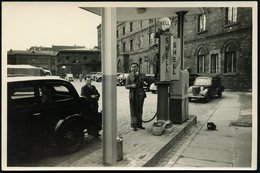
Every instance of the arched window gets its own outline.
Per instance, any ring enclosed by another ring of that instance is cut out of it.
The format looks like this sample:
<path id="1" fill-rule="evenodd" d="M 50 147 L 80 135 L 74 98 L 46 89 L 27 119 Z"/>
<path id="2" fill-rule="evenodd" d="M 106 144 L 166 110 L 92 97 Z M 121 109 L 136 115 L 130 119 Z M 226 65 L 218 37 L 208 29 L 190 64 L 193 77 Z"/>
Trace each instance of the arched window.
<path id="1" fill-rule="evenodd" d="M 234 43 L 230 43 L 225 47 L 224 54 L 225 54 L 224 61 L 224 73 L 236 72 L 236 47 Z"/>
<path id="2" fill-rule="evenodd" d="M 197 72 L 200 73 L 205 73 L 205 62 L 206 52 L 205 48 L 201 47 L 203 48 L 200 48 L 197 54 Z"/>

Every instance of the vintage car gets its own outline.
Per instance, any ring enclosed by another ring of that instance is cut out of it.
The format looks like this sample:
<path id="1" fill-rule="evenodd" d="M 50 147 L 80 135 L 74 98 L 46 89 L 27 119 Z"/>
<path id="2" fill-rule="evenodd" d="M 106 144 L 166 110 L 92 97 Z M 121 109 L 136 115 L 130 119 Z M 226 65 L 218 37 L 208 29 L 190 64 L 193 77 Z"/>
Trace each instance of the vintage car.
<path id="1" fill-rule="evenodd" d="M 84 98 L 79 96 L 73 85 L 68 81 L 54 77 L 11 77 L 7 79 L 8 90 L 7 105 L 7 131 L 8 157 L 17 156 L 25 151 L 27 152 L 36 147 L 40 148 L 44 146 L 51 146 L 59 150 L 67 152 L 77 151 L 82 142 L 86 133 L 93 136 L 98 136 L 98 132 L 102 129 L 101 125 L 102 113 L 95 113 L 91 110 L 90 103 Z"/>
<path id="2" fill-rule="evenodd" d="M 120 86 L 124 86 L 126 82 L 126 79 L 129 74 L 127 73 L 123 73 L 118 76 L 117 77 L 117 85 Z"/>
<path id="3" fill-rule="evenodd" d="M 205 102 L 209 102 L 209 100 L 215 96 L 219 97 L 218 98 L 222 97 L 222 93 L 224 90 L 224 86 L 221 85 L 221 81 L 220 77 L 216 76 L 201 76 L 196 78 L 193 85 L 189 87 L 188 92 L 189 100 L 192 101 L 192 99 L 204 99 Z"/>
<path id="4" fill-rule="evenodd" d="M 146 91 L 150 91 L 150 88 L 151 84 L 155 82 L 156 80 L 154 76 L 154 74 L 146 74 L 145 78 L 144 79 L 144 90 Z"/>
<path id="5" fill-rule="evenodd" d="M 66 80 L 72 82 L 70 81 L 74 81 L 74 79 L 73 74 L 66 74 L 65 80 L 66 78 Z"/>

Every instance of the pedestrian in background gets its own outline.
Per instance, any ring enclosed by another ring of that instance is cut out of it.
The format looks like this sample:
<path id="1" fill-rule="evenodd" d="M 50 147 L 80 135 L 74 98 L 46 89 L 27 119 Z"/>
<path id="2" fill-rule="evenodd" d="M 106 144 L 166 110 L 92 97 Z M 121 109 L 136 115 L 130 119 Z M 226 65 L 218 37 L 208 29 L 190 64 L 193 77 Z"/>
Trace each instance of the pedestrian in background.
<path id="1" fill-rule="evenodd" d="M 81 89 L 81 96 L 85 97 L 89 102 L 91 106 L 92 111 L 96 113 L 98 112 L 98 102 L 100 95 L 98 91 L 95 86 L 91 84 L 92 80 L 91 82 L 91 78 L 92 77 L 88 76 L 86 78 L 86 83 Z"/>
<path id="2" fill-rule="evenodd" d="M 144 83 L 145 74 L 139 72 L 139 67 L 137 63 L 132 63 L 131 66 L 131 71 L 126 80 L 125 88 L 129 89 L 130 114 L 131 114 L 131 126 L 133 129 L 133 131 L 136 131 L 138 129 L 136 128 L 145 129 L 142 125 L 142 121 L 143 107 L 144 99 L 146 98 L 146 94 L 143 87 Z"/>

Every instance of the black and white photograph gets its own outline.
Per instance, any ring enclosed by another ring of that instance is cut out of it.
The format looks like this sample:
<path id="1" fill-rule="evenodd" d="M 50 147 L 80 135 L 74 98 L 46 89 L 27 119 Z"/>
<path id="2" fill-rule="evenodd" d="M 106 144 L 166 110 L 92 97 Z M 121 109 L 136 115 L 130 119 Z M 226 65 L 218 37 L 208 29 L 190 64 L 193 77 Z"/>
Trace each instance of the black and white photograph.
<path id="1" fill-rule="evenodd" d="M 40 1 L 32 2 L 5 1 L 1 3 L 2 18 L 1 99 L 1 159 L 2 171 L 19 170 L 172 170 L 243 170 L 251 171 L 257 169 L 258 124 L 257 119 L 257 74 L 258 14 L 257 1 L 194 1 L 186 2 L 176 1 L 126 2 L 76 2 L 70 1 L 62 2 Z"/>

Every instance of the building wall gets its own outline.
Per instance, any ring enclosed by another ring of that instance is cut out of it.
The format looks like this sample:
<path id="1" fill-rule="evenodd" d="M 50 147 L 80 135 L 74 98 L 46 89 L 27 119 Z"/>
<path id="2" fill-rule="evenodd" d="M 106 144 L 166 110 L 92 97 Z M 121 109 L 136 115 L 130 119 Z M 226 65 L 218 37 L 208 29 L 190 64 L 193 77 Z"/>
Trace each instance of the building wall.
<path id="1" fill-rule="evenodd" d="M 235 24 L 231 25 L 225 25 L 225 8 L 209 8 L 206 10 L 207 22 L 206 27 L 206 31 L 199 33 L 197 30 L 198 20 L 197 16 L 186 16 L 185 29 L 185 45 L 184 49 L 185 55 L 185 67 L 191 67 L 193 73 L 198 73 L 197 65 L 198 63 L 197 54 L 200 47 L 204 47 L 207 51 L 206 58 L 206 72 L 199 75 L 205 75 L 210 74 L 210 58 L 211 54 L 218 53 L 220 60 L 220 72 L 215 74 L 219 74 L 221 78 L 225 87 L 234 91 L 244 91 L 252 89 L 252 12 L 250 8 L 238 8 L 238 20 Z M 236 54 L 236 72 L 232 73 L 224 73 L 225 46 L 231 42 L 235 44 L 237 49 Z"/>
<path id="2" fill-rule="evenodd" d="M 185 68 L 191 67 L 192 73 L 198 73 L 198 52 L 202 47 L 206 50 L 205 61 L 205 72 L 199 75 L 209 75 L 211 69 L 210 65 L 211 61 L 210 58 L 212 54 L 217 54 L 219 57 L 219 71 L 213 75 L 219 75 L 222 79 L 225 88 L 235 91 L 244 91 L 251 90 L 252 86 L 252 8 L 238 8 L 237 13 L 237 22 L 230 24 L 226 24 L 226 8 L 204 8 L 204 13 L 206 17 L 206 26 L 205 31 L 200 32 L 198 31 L 199 15 L 186 15 L 184 22 L 184 64 Z M 154 52 L 157 50 L 149 44 L 149 32 L 158 32 L 154 25 L 158 22 L 158 18 L 152 20 L 136 21 L 132 21 L 133 25 L 133 31 L 130 32 L 130 22 L 124 22 L 117 25 L 118 34 L 117 39 L 118 57 L 117 57 L 122 65 L 128 53 L 129 59 L 128 63 L 135 62 L 140 63 L 142 72 L 149 73 L 155 73 L 156 67 Z M 236 71 L 232 73 L 224 73 L 225 49 L 229 43 L 235 45 L 236 49 L 236 64 L 235 62 Z M 177 37 L 177 26 L 178 24 L 177 17 L 170 17 L 172 24 L 169 32 L 175 37 Z M 143 35 L 143 47 L 139 48 L 138 45 L 138 38 Z M 132 52 L 130 49 L 130 39 L 134 42 Z M 118 65 L 118 70 L 120 73 L 122 69 L 126 70 Z M 123 43 L 125 43 L 125 51 L 123 51 Z M 99 27 L 99 37 L 101 36 L 100 31 L 101 27 Z M 123 34 L 123 27 L 125 27 L 125 34 Z"/>
<path id="3" fill-rule="evenodd" d="M 48 69 L 53 73 L 51 74 L 56 75 L 57 71 L 56 62 L 56 60 L 55 56 L 49 55 L 43 55 L 35 53 L 36 54 L 30 54 L 12 53 L 8 52 L 8 64 L 21 64 L 30 65 L 38 67 L 42 67 L 43 68 Z"/>
<path id="4" fill-rule="evenodd" d="M 101 70 L 101 58 L 100 51 L 79 51 L 81 52 L 73 51 L 60 51 L 57 55 L 57 59 L 58 75 L 64 75 L 64 73 L 71 73 L 75 76 L 77 76 L 80 74 L 89 74 L 92 72 L 100 72 Z"/>

